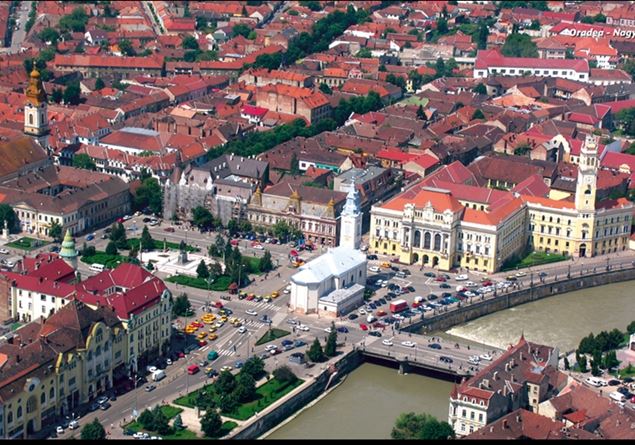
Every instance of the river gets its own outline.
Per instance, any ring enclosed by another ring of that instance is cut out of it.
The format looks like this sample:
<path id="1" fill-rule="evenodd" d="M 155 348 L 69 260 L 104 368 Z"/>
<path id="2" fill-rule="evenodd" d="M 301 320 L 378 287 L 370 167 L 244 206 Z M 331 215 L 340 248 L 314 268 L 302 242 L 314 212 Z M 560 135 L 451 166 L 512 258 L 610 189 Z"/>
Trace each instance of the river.
<path id="1" fill-rule="evenodd" d="M 451 383 L 414 374 L 399 376 L 396 370 L 369 364 L 364 364 L 348 376 L 344 383 L 330 394 L 267 437 L 273 439 L 302 439 L 306 438 L 327 439 L 344 439 L 389 438 L 391 429 L 399 413 L 409 411 L 430 413 L 441 420 L 447 420 L 448 399 Z M 516 342 L 523 332 L 529 341 L 556 346 L 563 352 L 575 349 L 580 339 L 589 333 L 618 328 L 624 331 L 628 323 L 635 320 L 633 282 L 623 282 L 600 287 L 591 288 L 547 298 L 488 315 L 451 329 L 440 335 L 446 337 L 460 337 L 466 340 L 483 343 L 502 348 Z"/>

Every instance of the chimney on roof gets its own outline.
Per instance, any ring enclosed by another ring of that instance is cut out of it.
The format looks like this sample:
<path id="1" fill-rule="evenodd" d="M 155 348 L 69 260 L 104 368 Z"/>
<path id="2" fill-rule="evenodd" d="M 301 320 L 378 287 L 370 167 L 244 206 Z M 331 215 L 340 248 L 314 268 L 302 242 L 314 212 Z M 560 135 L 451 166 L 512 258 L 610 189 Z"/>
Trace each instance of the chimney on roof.
<path id="1" fill-rule="evenodd" d="M 504 429 L 507 429 L 508 427 L 508 423 L 507 419 L 503 419 L 502 425 Z"/>
<path id="2" fill-rule="evenodd" d="M 492 433 L 494 429 L 494 426 L 490 426 L 490 433 Z"/>
<path id="3" fill-rule="evenodd" d="M 508 362 L 506 363 L 505 364 L 505 371 L 508 372 L 509 372 L 510 368 L 510 363 Z"/>
<path id="4" fill-rule="evenodd" d="M 516 420 L 519 424 L 522 420 L 522 419 L 520 415 L 521 414 L 517 414 L 516 416 Z"/>
<path id="5" fill-rule="evenodd" d="M 498 375 L 498 371 L 495 371 L 493 374 L 493 380 L 497 380 Z"/>

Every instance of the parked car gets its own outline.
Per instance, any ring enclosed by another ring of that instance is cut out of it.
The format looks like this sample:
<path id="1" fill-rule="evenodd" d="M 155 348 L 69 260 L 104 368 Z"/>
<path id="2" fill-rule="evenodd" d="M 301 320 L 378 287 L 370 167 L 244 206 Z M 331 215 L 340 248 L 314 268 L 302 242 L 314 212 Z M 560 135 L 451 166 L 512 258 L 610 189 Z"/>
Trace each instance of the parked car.
<path id="1" fill-rule="evenodd" d="M 442 356 L 438 359 L 441 361 L 445 363 L 453 363 L 453 359 L 449 357 L 445 356 Z"/>
<path id="2" fill-rule="evenodd" d="M 369 335 L 377 337 L 381 337 L 382 336 L 381 332 L 374 330 L 372 331 L 371 331 L 367 334 Z"/>
<path id="3" fill-rule="evenodd" d="M 348 333 L 348 329 L 346 327 L 342 326 L 337 328 L 337 332 L 342 333 Z"/>
<path id="4" fill-rule="evenodd" d="M 442 349 L 442 346 L 438 343 L 430 343 L 432 344 L 428 344 L 428 347 L 432 349 L 436 349 L 438 350 Z"/>
<path id="5" fill-rule="evenodd" d="M 416 345 L 417 344 L 411 341 L 404 341 L 400 343 L 406 347 L 415 347 Z"/>
<path id="6" fill-rule="evenodd" d="M 148 392 L 150 392 L 156 389 L 156 385 L 152 384 L 145 386 L 145 391 Z"/>
<path id="7" fill-rule="evenodd" d="M 171 227 L 166 227 L 168 228 L 163 229 L 167 232 L 173 233 L 175 232 L 175 228 Z"/>

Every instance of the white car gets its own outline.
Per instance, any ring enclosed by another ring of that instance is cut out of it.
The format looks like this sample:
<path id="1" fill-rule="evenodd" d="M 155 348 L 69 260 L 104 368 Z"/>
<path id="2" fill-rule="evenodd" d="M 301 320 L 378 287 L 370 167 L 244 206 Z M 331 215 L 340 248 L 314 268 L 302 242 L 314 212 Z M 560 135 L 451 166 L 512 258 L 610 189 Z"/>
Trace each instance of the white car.
<path id="1" fill-rule="evenodd" d="M 328 327 L 324 329 L 325 332 L 330 333 L 332 332 L 332 328 L 330 327 Z"/>
<path id="2" fill-rule="evenodd" d="M 411 341 L 404 341 L 400 344 L 406 347 L 415 347 L 416 345 L 417 344 Z"/>
<path id="3" fill-rule="evenodd" d="M 479 358 L 483 360 L 490 361 L 493 359 L 492 355 L 491 355 L 488 353 L 484 353 L 479 356 Z"/>
<path id="4" fill-rule="evenodd" d="M 364 308 L 360 308 L 359 310 L 359 314 L 362 315 L 366 315 L 367 313 L 367 312 Z"/>
<path id="5" fill-rule="evenodd" d="M 72 420 L 69 424 L 69 428 L 72 430 L 80 427 L 78 420 Z"/>
<path id="6" fill-rule="evenodd" d="M 251 309 L 247 310 L 244 312 L 249 315 L 256 316 L 257 314 L 257 312 L 255 310 Z"/>
<path id="7" fill-rule="evenodd" d="M 155 226 L 159 224 L 159 221 L 157 220 L 153 220 L 148 223 L 149 226 Z"/>
<path id="8" fill-rule="evenodd" d="M 516 275 L 514 276 L 519 277 L 523 277 L 527 275 L 525 272 L 522 272 L 520 271 L 514 274 Z"/>
<path id="9" fill-rule="evenodd" d="M 306 331 L 305 332 L 310 330 L 309 326 L 303 325 L 298 325 L 297 328 L 298 329 L 302 331 Z"/>
<path id="10" fill-rule="evenodd" d="M 213 325 L 217 328 L 219 328 L 223 326 L 225 324 L 220 320 L 218 321 Z"/>
<path id="11" fill-rule="evenodd" d="M 59 436 L 59 434 L 63 434 L 64 432 L 64 428 L 62 426 L 59 426 L 56 428 L 56 432 Z"/>
<path id="12" fill-rule="evenodd" d="M 136 439 L 143 439 L 144 435 L 144 433 L 142 432 L 137 432 L 133 434 L 133 437 Z"/>
<path id="13" fill-rule="evenodd" d="M 246 327 L 242 326 L 238 329 L 238 331 L 241 335 L 242 334 L 246 333 L 247 331 Z"/>
<path id="14" fill-rule="evenodd" d="M 255 249 L 260 250 L 264 250 L 264 247 L 260 244 L 255 244 L 257 245 L 253 245 L 252 248 Z"/>
<path id="15" fill-rule="evenodd" d="M 172 365 L 173 363 L 171 359 L 169 358 L 166 359 L 166 364 L 168 365 Z"/>
<path id="16" fill-rule="evenodd" d="M 394 314 L 393 317 L 394 318 L 398 320 L 404 320 L 405 318 L 405 317 L 399 314 Z"/>
<path id="17" fill-rule="evenodd" d="M 379 267 L 375 266 L 371 266 L 370 268 L 369 266 L 369 270 L 372 272 L 378 272 L 380 271 Z"/>
<path id="18" fill-rule="evenodd" d="M 153 373 L 153 372 L 157 371 L 157 367 L 155 366 L 147 366 L 147 368 L 146 368 L 149 373 Z"/>
<path id="19" fill-rule="evenodd" d="M 382 285 L 384 281 L 382 279 L 378 279 L 375 283 L 375 286 L 380 286 Z"/>
<path id="20" fill-rule="evenodd" d="M 384 339 L 383 341 L 382 339 L 382 344 L 388 346 L 393 346 L 393 344 L 394 344 L 392 340 L 388 339 Z"/>
<path id="21" fill-rule="evenodd" d="M 388 281 L 387 280 L 383 280 L 381 284 L 382 289 L 383 288 L 386 288 L 388 284 Z"/>
<path id="22" fill-rule="evenodd" d="M 461 275 L 457 275 L 455 278 L 456 281 L 464 281 L 469 279 L 468 275 L 462 274 Z"/>
<path id="23" fill-rule="evenodd" d="M 221 372 L 228 371 L 228 372 L 232 370 L 233 369 L 232 366 L 226 365 L 220 368 L 220 370 Z"/>
<path id="24" fill-rule="evenodd" d="M 123 218 L 124 221 L 130 220 L 132 217 L 129 215 L 124 215 Z"/>
<path id="25" fill-rule="evenodd" d="M 273 344 L 272 344 L 265 346 L 265 350 L 268 351 L 274 350 L 278 348 L 277 345 Z"/>
<path id="26" fill-rule="evenodd" d="M 9 250 L 5 248 L 1 248 L 0 250 L 0 254 L 9 254 Z"/>

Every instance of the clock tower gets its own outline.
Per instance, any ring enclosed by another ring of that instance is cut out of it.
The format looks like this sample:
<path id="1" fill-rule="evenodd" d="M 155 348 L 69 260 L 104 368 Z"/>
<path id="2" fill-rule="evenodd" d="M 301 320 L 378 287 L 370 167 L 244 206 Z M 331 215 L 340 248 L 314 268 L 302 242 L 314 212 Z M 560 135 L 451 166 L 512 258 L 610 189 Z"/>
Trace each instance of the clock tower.
<path id="1" fill-rule="evenodd" d="M 48 138 L 49 130 L 47 110 L 47 97 L 43 87 L 39 72 L 34 68 L 30 75 L 29 85 L 26 90 L 26 100 L 24 108 L 24 132 L 28 135 L 34 137 L 40 144 L 43 148 L 48 149 Z"/>
<path id="2" fill-rule="evenodd" d="M 595 206 L 597 181 L 598 163 L 598 145 L 597 138 L 591 135 L 587 135 L 585 140 L 582 146 L 579 161 L 575 200 L 576 209 L 583 211 L 595 211 Z"/>

